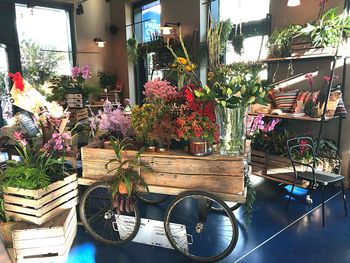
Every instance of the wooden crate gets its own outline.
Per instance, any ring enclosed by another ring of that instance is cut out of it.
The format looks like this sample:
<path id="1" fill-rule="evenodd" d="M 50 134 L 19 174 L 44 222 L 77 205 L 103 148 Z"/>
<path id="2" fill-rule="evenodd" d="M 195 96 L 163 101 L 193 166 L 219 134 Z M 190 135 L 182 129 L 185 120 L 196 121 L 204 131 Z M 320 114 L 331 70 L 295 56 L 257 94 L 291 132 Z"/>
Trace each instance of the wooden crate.
<path id="1" fill-rule="evenodd" d="M 46 189 L 34 190 L 28 190 L 9 187 L 4 190 L 4 204 L 5 214 L 7 218 L 17 221 L 25 221 L 40 225 L 60 214 L 64 210 L 74 207 L 77 203 L 78 195 L 78 187 L 77 176 L 76 174 L 72 174 L 59 181 L 50 184 Z"/>
<path id="2" fill-rule="evenodd" d="M 297 37 L 292 40 L 291 49 L 291 55 L 292 57 L 305 56 L 317 56 L 321 55 L 323 56 L 328 55 L 330 56 L 335 55 L 336 49 L 337 48 L 329 47 L 322 48 L 318 47 L 313 47 L 313 45 L 310 39 L 303 37 Z"/>
<path id="3" fill-rule="evenodd" d="M 17 229 L 21 229 L 26 223 L 22 222 L 1 222 L 0 225 L 0 238 L 5 247 L 8 248 L 13 246 L 12 233 L 12 231 Z"/>
<path id="4" fill-rule="evenodd" d="M 88 109 L 86 108 L 78 109 L 80 108 L 70 108 L 69 110 L 71 113 L 70 117 L 70 121 L 75 122 L 77 122 L 88 118 L 89 117 L 88 113 Z"/>
<path id="5" fill-rule="evenodd" d="M 75 206 L 74 208 L 67 210 L 39 227 L 35 225 L 27 223 L 20 229 L 15 230 L 12 232 L 14 257 L 15 257 L 17 263 L 63 262 L 67 257 L 76 235 L 77 229 L 77 219 Z"/>
<path id="6" fill-rule="evenodd" d="M 243 156 L 235 157 L 223 156 L 216 154 L 204 157 L 198 157 L 177 151 L 169 151 L 166 153 L 145 153 L 141 155 L 141 162 L 149 166 L 153 169 L 153 173 L 148 173 L 141 171 L 141 175 L 148 185 L 151 192 L 163 194 L 176 195 L 184 191 L 193 190 L 200 190 L 210 192 L 219 196 L 225 200 L 245 201 L 244 188 L 244 171 L 245 159 Z M 79 183 L 84 184 L 90 184 L 97 181 L 110 180 L 114 175 L 107 175 L 107 171 L 104 166 L 109 160 L 115 158 L 115 154 L 113 150 L 103 148 L 103 142 L 98 142 L 81 148 L 82 163 L 83 171 L 83 178 L 79 179 Z M 136 151 L 124 151 L 124 159 L 135 155 Z"/>
<path id="7" fill-rule="evenodd" d="M 294 179 L 294 171 L 291 162 L 288 158 L 274 155 L 264 152 L 252 150 L 251 155 L 251 161 L 250 163 L 252 167 L 252 173 L 256 175 L 270 179 L 275 181 L 284 183 L 288 184 L 292 184 Z M 296 183 L 298 186 L 305 187 L 308 185 L 307 181 L 301 180 L 297 180 Z M 304 167 L 299 166 L 301 167 L 296 167 L 298 171 Z"/>

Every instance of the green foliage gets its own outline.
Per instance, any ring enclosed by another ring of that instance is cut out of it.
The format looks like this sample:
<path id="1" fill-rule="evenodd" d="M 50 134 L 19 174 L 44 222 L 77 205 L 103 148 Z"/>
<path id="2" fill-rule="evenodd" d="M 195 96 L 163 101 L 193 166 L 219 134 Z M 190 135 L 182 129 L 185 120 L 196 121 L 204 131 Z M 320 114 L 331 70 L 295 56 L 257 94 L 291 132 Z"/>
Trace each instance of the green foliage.
<path id="1" fill-rule="evenodd" d="M 6 222 L 7 220 L 6 216 L 5 215 L 4 204 L 4 200 L 1 196 L 0 199 L 0 222 Z"/>
<path id="2" fill-rule="evenodd" d="M 112 88 L 114 88 L 116 84 L 117 80 L 117 75 L 114 73 L 99 71 L 98 71 L 97 75 L 100 81 L 101 85 L 105 87 L 106 86 L 112 86 Z"/>
<path id="3" fill-rule="evenodd" d="M 64 101 L 67 90 L 72 89 L 78 89 L 80 88 L 78 82 L 74 80 L 71 76 L 66 75 L 62 75 L 60 76 L 55 76 L 50 79 L 50 84 L 52 85 L 48 87 L 51 89 L 51 94 L 47 96 L 48 101 Z"/>
<path id="4" fill-rule="evenodd" d="M 265 98 L 269 88 L 260 80 L 259 74 L 263 68 L 262 64 L 254 63 L 234 63 L 230 65 L 222 65 L 214 69 L 214 71 L 208 74 L 208 86 L 203 87 L 203 92 L 196 91 L 195 95 L 208 101 L 215 100 L 217 104 L 225 108 L 229 108 L 246 107 L 255 103 L 265 104 Z"/>
<path id="5" fill-rule="evenodd" d="M 37 149 L 32 145 L 18 142 L 15 147 L 21 158 L 21 162 L 11 161 L 7 161 L 8 166 L 0 175 L 0 187 L 15 187 L 34 190 L 47 187 L 52 181 L 62 179 L 64 175 L 63 168 L 63 160 L 54 158 L 46 152 L 43 152 Z M 51 178 L 50 175 L 54 175 Z"/>
<path id="6" fill-rule="evenodd" d="M 129 198 L 138 186 L 148 191 L 148 187 L 140 175 L 139 171 L 142 167 L 143 171 L 149 171 L 149 168 L 141 164 L 140 160 L 140 156 L 144 149 L 142 149 L 138 152 L 134 158 L 130 158 L 126 159 L 123 155 L 123 151 L 130 145 L 127 138 L 120 141 L 114 137 L 111 137 L 110 143 L 116 155 L 116 159 L 111 159 L 105 166 L 109 173 L 114 173 L 115 177 L 112 184 L 112 194 L 119 194 L 119 188 L 120 184 L 125 184 Z M 113 163 L 113 168 L 109 170 L 109 168 Z"/>
<path id="7" fill-rule="evenodd" d="M 311 25 L 313 24 L 308 24 L 305 28 L 301 30 L 301 32 L 310 36 L 312 43 L 314 47 L 336 47 L 338 43 L 339 38 L 343 33 L 345 37 L 350 37 L 350 17 L 344 13 L 340 15 L 337 15 L 337 8 L 332 8 L 323 15 L 317 24 Z"/>
<path id="8" fill-rule="evenodd" d="M 292 39 L 298 35 L 300 35 L 302 27 L 301 25 L 291 24 L 286 27 L 276 31 L 272 33 L 272 34 L 269 39 L 268 44 L 270 56 L 277 57 L 289 56 L 291 51 L 291 43 Z"/>
<path id="9" fill-rule="evenodd" d="M 23 40 L 20 45 L 21 55 L 21 60 L 23 75 L 24 78 L 37 89 L 40 89 L 40 85 L 45 84 L 43 83 L 53 77 L 57 69 L 59 64 L 64 58 L 63 56 L 58 53 L 42 51 L 44 48 L 32 40 Z M 49 47 L 45 47 L 45 49 L 50 50 L 54 48 Z"/>
<path id="10" fill-rule="evenodd" d="M 129 38 L 127 41 L 127 51 L 128 57 L 133 63 L 137 63 L 139 56 L 138 47 L 138 43 L 136 38 Z"/>
<path id="11" fill-rule="evenodd" d="M 232 24 L 230 20 L 221 21 L 216 23 L 211 20 L 210 19 L 209 27 L 207 31 L 208 58 L 209 70 L 212 70 L 219 66 L 220 62 L 220 58 L 224 53 L 229 36 L 232 28 Z"/>
<path id="12" fill-rule="evenodd" d="M 251 223 L 253 208 L 254 203 L 256 199 L 256 192 L 253 184 L 252 183 L 250 179 L 249 174 L 248 175 L 246 170 L 245 172 L 245 185 L 247 189 L 246 202 L 245 200 L 244 207 L 244 218 L 245 222 L 249 225 Z"/>
<path id="13" fill-rule="evenodd" d="M 6 77 L 7 77 L 5 72 L 0 72 L 0 98 L 1 98 L 7 94 L 8 92 L 6 84 Z"/>
<path id="14" fill-rule="evenodd" d="M 40 189 L 45 188 L 50 184 L 50 179 L 48 175 L 39 168 L 32 168 L 28 167 L 23 164 L 19 163 L 12 163 L 2 174 L 0 183 L 2 187 L 13 187 L 32 190 Z"/>

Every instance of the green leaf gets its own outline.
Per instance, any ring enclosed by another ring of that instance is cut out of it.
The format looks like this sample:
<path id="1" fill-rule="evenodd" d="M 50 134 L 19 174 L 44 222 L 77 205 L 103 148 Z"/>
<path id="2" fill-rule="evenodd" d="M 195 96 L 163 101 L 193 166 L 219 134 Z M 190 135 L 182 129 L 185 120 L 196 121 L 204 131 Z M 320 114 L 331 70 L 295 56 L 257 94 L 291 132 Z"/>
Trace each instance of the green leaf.
<path id="1" fill-rule="evenodd" d="M 200 91 L 196 90 L 194 90 L 194 92 L 195 96 L 199 98 L 200 97 L 203 95 Z"/>
<path id="2" fill-rule="evenodd" d="M 224 107 L 226 107 L 227 103 L 226 101 L 220 101 L 220 104 Z"/>
<path id="3" fill-rule="evenodd" d="M 231 88 L 228 88 L 226 91 L 227 95 L 229 95 L 230 96 L 233 92 Z"/>

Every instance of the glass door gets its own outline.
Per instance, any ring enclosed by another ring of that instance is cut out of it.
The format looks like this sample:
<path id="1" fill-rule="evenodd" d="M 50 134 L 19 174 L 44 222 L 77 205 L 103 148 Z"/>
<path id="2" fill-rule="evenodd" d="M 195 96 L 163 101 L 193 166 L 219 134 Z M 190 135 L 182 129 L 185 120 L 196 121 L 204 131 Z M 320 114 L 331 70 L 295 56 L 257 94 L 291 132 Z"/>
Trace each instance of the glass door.
<path id="1" fill-rule="evenodd" d="M 7 120 L 9 120 L 12 116 L 12 105 L 10 101 L 9 86 L 8 78 L 7 76 L 9 69 L 7 52 L 6 47 L 5 45 L 0 43 L 0 100 L 1 98 L 0 107 L 0 127 L 1 127 L 7 124 Z"/>

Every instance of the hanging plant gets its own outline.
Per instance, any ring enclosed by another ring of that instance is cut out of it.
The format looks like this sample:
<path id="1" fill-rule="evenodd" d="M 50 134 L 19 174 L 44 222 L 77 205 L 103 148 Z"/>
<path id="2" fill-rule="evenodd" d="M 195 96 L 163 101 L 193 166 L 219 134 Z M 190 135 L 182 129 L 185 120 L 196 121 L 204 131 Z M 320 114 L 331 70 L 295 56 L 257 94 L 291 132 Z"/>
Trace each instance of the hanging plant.
<path id="1" fill-rule="evenodd" d="M 236 54 L 242 55 L 243 47 L 243 43 L 245 38 L 242 31 L 242 23 L 238 24 L 235 25 L 234 30 L 231 31 L 230 37 L 230 41 L 233 47 Z M 238 32 L 238 28 L 239 26 L 239 31 L 241 32 Z"/>
<path id="2" fill-rule="evenodd" d="M 136 38 L 129 38 L 127 41 L 127 48 L 128 58 L 134 63 L 136 63 L 139 57 L 138 47 L 138 43 Z"/>

